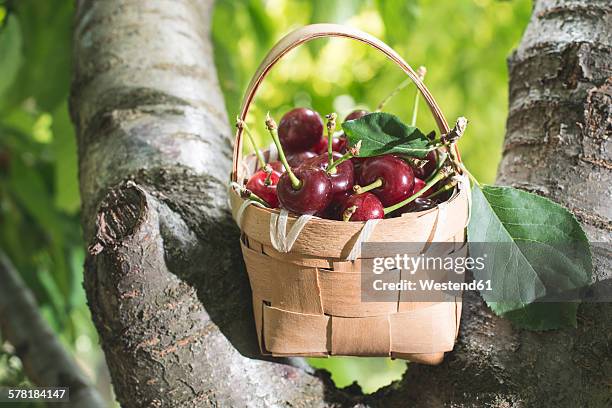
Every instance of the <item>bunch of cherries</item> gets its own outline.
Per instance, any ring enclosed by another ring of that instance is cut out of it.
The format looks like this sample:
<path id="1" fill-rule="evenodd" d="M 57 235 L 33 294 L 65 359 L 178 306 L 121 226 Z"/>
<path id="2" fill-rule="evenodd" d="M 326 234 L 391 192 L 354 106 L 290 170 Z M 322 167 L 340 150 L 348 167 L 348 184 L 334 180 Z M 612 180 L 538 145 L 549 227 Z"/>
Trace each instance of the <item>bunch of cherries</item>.
<path id="1" fill-rule="evenodd" d="M 265 162 L 244 122 L 239 122 L 238 126 L 243 126 L 258 156 L 260 167 L 248 180 L 242 193 L 246 197 L 260 202 L 270 208 L 283 208 L 295 214 L 309 214 L 333 220 L 360 221 L 397 216 L 407 212 L 423 211 L 435 207 L 438 203 L 447 200 L 451 189 L 439 188 L 434 193 L 432 187 L 444 185 L 440 182 L 448 175 L 438 169 L 437 151 L 430 151 L 424 159 L 416 161 L 390 154 L 364 158 L 359 157 L 360 142 L 350 146 L 345 134 L 335 134 L 336 114 L 326 115 L 327 122 L 326 126 L 318 113 L 308 108 L 297 108 L 285 113 L 278 126 L 268 115 L 266 126 L 278 150 L 279 161 Z M 355 110 L 346 117 L 345 121 L 356 120 L 368 114 L 366 110 Z M 323 133 L 327 127 L 327 138 Z"/>

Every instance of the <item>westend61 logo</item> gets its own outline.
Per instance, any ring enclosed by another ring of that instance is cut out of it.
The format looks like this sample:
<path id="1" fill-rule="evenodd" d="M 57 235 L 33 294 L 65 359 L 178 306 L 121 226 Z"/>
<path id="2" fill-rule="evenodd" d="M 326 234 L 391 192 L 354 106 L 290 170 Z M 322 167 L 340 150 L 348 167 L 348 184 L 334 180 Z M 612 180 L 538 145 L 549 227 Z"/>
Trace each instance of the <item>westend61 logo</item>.
<path id="1" fill-rule="evenodd" d="M 529 303 L 588 302 L 612 302 L 612 286 L 610 279 L 602 279 L 592 283 L 589 271 L 592 264 L 590 247 L 600 253 L 612 253 L 609 243 L 560 242 L 555 244 L 527 241 L 516 243 L 485 242 L 365 243 L 361 246 L 362 252 L 360 282 L 361 298 L 362 302 L 452 302 L 465 291 L 478 291 L 487 302 L 495 302 L 497 306 L 502 305 L 507 310 L 519 310 Z M 567 271 L 567 279 L 560 279 L 556 271 Z"/>
<path id="2" fill-rule="evenodd" d="M 469 270 L 474 272 L 485 270 L 487 254 L 468 255 L 467 246 L 463 243 L 395 243 L 391 244 L 365 243 L 362 247 L 362 254 L 366 256 L 362 260 L 361 287 L 362 301 L 381 302 L 414 301 L 432 302 L 452 301 L 464 291 L 472 290 L 487 291 L 493 290 L 490 279 L 465 280 L 465 273 Z"/>

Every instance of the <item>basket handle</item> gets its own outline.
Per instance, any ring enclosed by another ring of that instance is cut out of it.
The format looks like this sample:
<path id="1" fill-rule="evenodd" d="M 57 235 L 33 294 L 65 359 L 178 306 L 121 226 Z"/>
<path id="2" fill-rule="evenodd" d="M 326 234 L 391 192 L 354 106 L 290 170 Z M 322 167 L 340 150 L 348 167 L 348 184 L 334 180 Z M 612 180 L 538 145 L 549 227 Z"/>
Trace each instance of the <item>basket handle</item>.
<path id="1" fill-rule="evenodd" d="M 382 52 L 402 69 L 415 84 L 429 107 L 441 133 L 445 134 L 449 132 L 449 126 L 440 108 L 427 88 L 409 64 L 395 51 L 385 43 L 369 34 L 357 29 L 337 24 L 312 24 L 294 30 L 278 41 L 268 53 L 256 71 L 247 88 L 240 111 L 240 119 L 245 120 L 254 96 L 260 85 L 272 67 L 287 53 L 298 46 L 317 38 L 336 37 L 350 38 L 367 44 Z M 237 182 L 239 174 L 240 164 L 242 158 L 242 140 L 243 128 L 237 127 L 233 155 L 232 181 Z"/>

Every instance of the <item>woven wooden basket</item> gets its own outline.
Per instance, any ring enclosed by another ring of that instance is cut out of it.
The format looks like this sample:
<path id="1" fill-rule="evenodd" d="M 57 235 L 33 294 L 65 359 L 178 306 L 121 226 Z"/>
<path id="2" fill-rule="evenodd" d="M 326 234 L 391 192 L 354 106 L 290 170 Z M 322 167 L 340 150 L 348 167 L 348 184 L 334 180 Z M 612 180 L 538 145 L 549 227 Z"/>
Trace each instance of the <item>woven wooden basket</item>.
<path id="1" fill-rule="evenodd" d="M 324 356 L 335 355 L 395 357 L 428 364 L 437 364 L 443 360 L 444 352 L 452 350 L 458 331 L 461 312 L 461 298 L 457 297 L 441 301 L 412 301 L 406 292 L 398 291 L 397 302 L 362 302 L 361 283 L 361 258 L 351 261 L 346 260 L 361 232 L 365 222 L 346 222 L 315 218 L 307 222 L 289 251 L 282 252 L 274 248 L 270 226 L 280 211 L 251 205 L 246 206 L 238 193 L 231 188 L 230 199 L 233 213 L 242 231 L 241 244 L 253 295 L 253 309 L 261 354 L 279 356 Z M 433 209 L 382 220 L 375 227 L 367 241 L 381 243 L 414 242 L 452 242 L 458 251 L 464 249 L 465 229 L 468 218 L 468 190 L 460 188 L 447 202 Z M 295 30 L 282 39 L 273 47 L 259 67 L 249 85 L 241 107 L 240 119 L 245 120 L 252 100 L 260 84 L 276 62 L 295 47 L 316 38 L 327 37 L 345 37 L 363 42 L 381 51 L 401 68 L 414 82 L 431 110 L 441 133 L 449 133 L 449 126 L 433 97 L 409 65 L 391 48 L 376 38 L 353 28 L 329 24 L 316 24 Z M 232 181 L 241 183 L 257 169 L 253 156 L 242 158 L 242 129 L 238 129 L 234 148 Z M 298 219 L 289 215 L 286 227 L 289 232 Z"/>

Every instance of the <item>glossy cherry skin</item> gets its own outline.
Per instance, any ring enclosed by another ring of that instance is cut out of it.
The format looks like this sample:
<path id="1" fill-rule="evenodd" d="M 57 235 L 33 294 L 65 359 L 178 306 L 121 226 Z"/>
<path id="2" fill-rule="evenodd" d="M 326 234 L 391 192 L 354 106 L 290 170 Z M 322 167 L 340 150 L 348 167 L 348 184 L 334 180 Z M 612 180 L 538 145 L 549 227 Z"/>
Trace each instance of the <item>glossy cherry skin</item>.
<path id="1" fill-rule="evenodd" d="M 318 156 L 317 155 L 317 154 L 312 151 L 306 151 L 302 152 L 289 155 L 287 158 L 288 164 L 292 167 L 290 168 L 295 168 L 299 167 L 302 163 L 309 159 L 311 159 Z"/>
<path id="2" fill-rule="evenodd" d="M 366 110 L 354 110 L 354 111 L 350 113 L 346 116 L 344 121 L 347 122 L 345 121 L 355 120 L 367 115 L 367 114 L 371 113 Z"/>
<path id="3" fill-rule="evenodd" d="M 437 166 L 437 155 L 435 151 L 430 151 L 424 159 L 424 160 L 428 161 L 421 167 L 415 168 L 413 169 L 415 177 L 417 177 L 423 180 L 427 179 L 435 170 Z"/>
<path id="4" fill-rule="evenodd" d="M 332 184 L 332 195 L 351 190 L 354 184 L 354 171 L 353 164 L 350 160 L 346 160 L 336 167 L 336 172 L 328 175 Z M 302 166 L 310 166 L 319 168 L 323 170 L 327 170 L 329 162 L 328 155 L 325 153 L 303 162 Z M 338 160 L 342 155 L 336 151 L 332 153 L 334 160 Z"/>
<path id="5" fill-rule="evenodd" d="M 370 184 L 374 182 L 378 179 L 382 179 L 382 186 L 372 190 L 372 191 L 380 200 L 385 207 L 393 205 L 403 200 L 412 194 L 414 182 L 414 174 L 412 168 L 405 162 L 396 156 L 390 155 L 384 155 L 367 159 L 361 166 L 361 178 L 360 182 L 362 186 Z"/>
<path id="6" fill-rule="evenodd" d="M 273 161 L 267 163 L 272 169 L 273 170 L 278 172 L 281 173 L 285 172 L 285 168 L 284 167 L 280 161 Z M 258 170 L 259 171 L 264 169 L 261 166 Z"/>
<path id="7" fill-rule="evenodd" d="M 404 213 L 425 211 L 436 207 L 438 204 L 437 202 L 431 199 L 419 197 L 410 203 L 403 207 L 393 212 L 394 215 L 400 215 Z"/>
<path id="8" fill-rule="evenodd" d="M 344 136 L 339 136 L 341 137 L 337 137 L 333 138 L 332 143 L 332 150 L 343 154 L 346 153 L 348 146 L 348 139 Z"/>
<path id="9" fill-rule="evenodd" d="M 319 217 L 334 220 L 342 220 L 341 209 L 347 199 L 352 195 L 352 191 L 347 191 L 339 193 L 333 195 L 330 203 L 323 211 L 317 214 Z"/>
<path id="10" fill-rule="evenodd" d="M 341 136 L 339 137 L 333 137 L 332 142 L 332 151 L 336 152 L 345 153 L 347 150 L 348 142 L 347 137 Z M 311 149 L 318 154 L 322 154 L 327 152 L 328 146 L 328 139 L 324 137 Z"/>
<path id="11" fill-rule="evenodd" d="M 301 166 L 293 171 L 295 175 L 300 181 L 301 185 L 299 189 L 294 189 L 292 185 L 288 173 L 285 173 L 281 176 L 277 186 L 277 193 L 281 206 L 291 212 L 298 214 L 316 214 L 322 212 L 330 203 L 332 196 L 331 191 L 332 187 L 331 182 L 325 171 L 318 168 L 306 166 Z"/>
<path id="12" fill-rule="evenodd" d="M 284 115 L 281 120 L 278 127 L 278 132 L 279 138 L 284 149 L 287 154 L 302 152 L 311 149 L 319 142 L 323 135 L 324 125 L 321 116 L 316 112 L 307 108 L 295 108 Z"/>
<path id="13" fill-rule="evenodd" d="M 419 191 L 424 188 L 426 184 L 424 181 L 417 177 L 415 177 L 414 182 L 413 190 L 412 194 L 415 194 Z M 434 189 L 433 185 L 432 188 L 423 193 L 420 197 L 426 197 L 430 195 L 434 190 Z"/>
<path id="14" fill-rule="evenodd" d="M 246 185 L 246 188 L 268 203 L 271 208 L 278 208 L 279 202 L 277 195 L 277 185 L 281 175 L 281 173 L 273 170 L 270 176 L 270 184 L 266 185 L 267 173 L 262 170 L 257 170 L 249 179 Z"/>
<path id="15" fill-rule="evenodd" d="M 327 152 L 328 143 L 328 139 L 326 137 L 322 137 L 312 148 L 311 150 L 317 154 L 321 154 L 325 152 Z"/>
<path id="16" fill-rule="evenodd" d="M 285 169 L 283 165 L 280 161 L 275 161 L 267 163 L 272 167 L 273 170 L 278 172 L 280 173 L 284 173 L 285 171 Z"/>
<path id="17" fill-rule="evenodd" d="M 384 209 L 382 204 L 378 197 L 371 193 L 367 192 L 365 193 L 352 195 L 346 199 L 340 211 L 341 216 L 349 209 L 354 206 L 357 207 L 350 217 L 348 221 L 366 221 L 372 219 L 382 219 L 384 216 Z"/>
<path id="18" fill-rule="evenodd" d="M 363 164 L 370 158 L 364 157 L 355 157 L 350 160 L 353 162 L 354 168 L 354 174 L 355 184 L 359 184 L 362 185 L 363 183 L 362 174 Z"/>
<path id="19" fill-rule="evenodd" d="M 354 179 L 356 184 L 362 184 L 361 171 L 363 165 L 368 158 L 366 157 L 354 157 L 350 160 L 353 162 L 354 170 Z"/>

